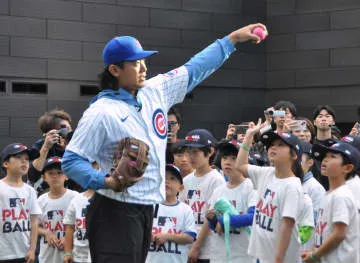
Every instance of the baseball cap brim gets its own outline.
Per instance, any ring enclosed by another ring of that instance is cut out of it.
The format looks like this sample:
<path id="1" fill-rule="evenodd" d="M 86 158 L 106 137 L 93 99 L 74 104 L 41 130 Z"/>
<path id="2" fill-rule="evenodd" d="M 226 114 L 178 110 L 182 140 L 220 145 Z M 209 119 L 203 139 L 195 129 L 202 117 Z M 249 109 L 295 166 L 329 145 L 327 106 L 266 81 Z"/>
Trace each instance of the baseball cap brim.
<path id="1" fill-rule="evenodd" d="M 270 147 L 271 143 L 278 139 L 279 139 L 291 147 L 293 146 L 290 144 L 283 138 L 278 134 L 274 132 L 270 131 L 265 133 L 261 136 L 261 142 L 265 145 L 267 149 Z"/>
<path id="2" fill-rule="evenodd" d="M 237 153 L 239 151 L 240 147 L 241 144 L 236 144 L 236 145 L 230 141 L 226 140 L 228 141 L 222 141 L 216 145 L 216 147 L 217 151 L 221 152 L 227 150 L 232 152 L 236 152 Z M 237 143 L 237 142 L 238 141 L 234 142 Z"/>
<path id="3" fill-rule="evenodd" d="M 186 142 L 185 145 L 186 147 L 195 148 L 202 148 L 208 146 L 206 145 L 196 143 Z"/>
<path id="4" fill-rule="evenodd" d="M 158 53 L 158 51 L 142 51 L 137 53 L 132 56 L 125 58 L 124 61 L 134 61 L 143 59 L 148 57 L 154 54 Z"/>
<path id="5" fill-rule="evenodd" d="M 55 162 L 53 163 L 51 163 L 43 167 L 42 173 L 43 173 L 47 170 L 49 170 L 53 168 L 57 168 L 61 170 L 61 163 Z"/>

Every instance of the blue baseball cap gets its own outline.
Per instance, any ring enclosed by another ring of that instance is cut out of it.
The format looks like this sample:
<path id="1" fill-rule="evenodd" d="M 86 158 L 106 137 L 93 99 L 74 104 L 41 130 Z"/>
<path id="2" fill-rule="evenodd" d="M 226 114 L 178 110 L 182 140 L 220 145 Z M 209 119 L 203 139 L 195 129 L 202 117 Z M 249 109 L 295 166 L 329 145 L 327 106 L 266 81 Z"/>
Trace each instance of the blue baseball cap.
<path id="1" fill-rule="evenodd" d="M 57 168 L 61 170 L 61 166 L 62 160 L 60 157 L 56 156 L 52 157 L 51 157 L 46 160 L 43 167 L 42 172 L 43 173 L 47 170 L 51 169 L 49 168 L 55 168 L 53 167 Z"/>
<path id="2" fill-rule="evenodd" d="M 140 43 L 136 38 L 129 36 L 119 36 L 121 37 L 116 37 L 110 40 L 105 46 L 102 53 L 103 61 L 106 66 L 118 63 L 122 61 L 133 61 L 143 59 L 152 55 L 159 52 L 157 51 L 144 51 Z"/>
<path id="3" fill-rule="evenodd" d="M 309 154 L 307 155 L 312 155 L 312 149 L 313 145 L 311 143 L 304 141 L 300 141 L 300 146 L 302 153 Z"/>
<path id="4" fill-rule="evenodd" d="M 39 152 L 35 149 L 33 148 L 29 148 L 26 146 L 20 143 L 13 143 L 8 145 L 2 150 L 1 155 L 1 162 L 3 162 L 8 158 L 11 156 L 12 156 L 25 152 L 29 155 L 29 159 L 32 160 L 33 160 L 40 156 Z"/>
<path id="5" fill-rule="evenodd" d="M 269 131 L 262 134 L 260 139 L 263 144 L 265 145 L 267 150 L 268 150 L 272 142 L 273 142 L 278 139 L 282 140 L 285 143 L 290 147 L 295 150 L 299 160 L 301 158 L 302 152 L 300 146 L 300 140 L 294 135 L 290 133 L 285 132 L 283 133 L 279 133 L 275 131 Z"/>
<path id="6" fill-rule="evenodd" d="M 172 164 L 166 164 L 166 171 L 170 171 L 178 180 L 182 185 L 183 183 L 183 177 L 180 169 L 176 166 Z"/>
<path id="7" fill-rule="evenodd" d="M 211 132 L 205 129 L 196 129 L 189 132 L 188 132 L 185 138 L 185 145 L 186 147 L 197 148 L 202 148 L 208 146 L 214 146 L 217 142 Z"/>
<path id="8" fill-rule="evenodd" d="M 325 157 L 327 152 L 330 152 L 339 153 L 347 157 L 349 160 L 354 166 L 354 171 L 358 170 L 360 166 L 360 152 L 351 144 L 347 142 L 343 141 L 339 141 L 330 146 L 326 146 L 321 144 L 314 144 L 312 150 L 313 155 L 316 160 L 322 161 Z"/>
<path id="9" fill-rule="evenodd" d="M 343 141 L 350 144 L 356 148 L 360 151 L 360 137 L 358 136 L 347 135 L 342 138 L 341 137 L 341 141 Z"/>

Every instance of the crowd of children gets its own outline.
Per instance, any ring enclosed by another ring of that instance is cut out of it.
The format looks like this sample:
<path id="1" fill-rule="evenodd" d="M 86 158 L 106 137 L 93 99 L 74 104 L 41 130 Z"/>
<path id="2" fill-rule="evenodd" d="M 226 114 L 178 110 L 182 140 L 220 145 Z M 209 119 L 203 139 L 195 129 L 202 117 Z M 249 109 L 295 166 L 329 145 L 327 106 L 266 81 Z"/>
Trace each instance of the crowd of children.
<path id="1" fill-rule="evenodd" d="M 322 107 L 314 118 L 317 128 L 317 141 L 305 135 L 304 130 L 292 129 L 285 116 L 276 120 L 282 131 L 269 127 L 269 122 L 250 123 L 240 139 L 230 135 L 235 131 L 233 126 L 229 126 L 227 138 L 218 142 L 208 129 L 196 129 L 188 132 L 184 139 L 175 141 L 171 147 L 174 164 L 167 164 L 165 186 L 166 198 L 162 203 L 154 205 L 153 225 L 149 251 L 146 262 L 212 262 L 287 263 L 304 262 L 355 263 L 360 261 L 360 217 L 360 180 L 357 174 L 360 167 L 360 137 L 351 133 L 339 140 L 330 137 L 329 126 L 335 119 L 330 107 Z M 90 189 L 81 193 L 65 188 L 67 178 L 61 167 L 61 158 L 56 156 L 46 159 L 41 172 L 42 180 L 49 185 L 49 190 L 38 197 L 35 189 L 23 180 L 23 175 L 27 174 L 31 161 L 39 157 L 38 151 L 19 143 L 12 143 L 1 151 L 1 163 L 7 174 L 0 182 L 0 262 L 33 262 L 56 263 L 91 262 L 86 221 L 87 207 L 95 191 Z M 316 173 L 328 178 L 328 187 L 319 183 Z M 260 154 L 257 147 L 259 141 L 266 150 Z M 284 107 L 287 111 L 291 118 L 291 107 Z"/>

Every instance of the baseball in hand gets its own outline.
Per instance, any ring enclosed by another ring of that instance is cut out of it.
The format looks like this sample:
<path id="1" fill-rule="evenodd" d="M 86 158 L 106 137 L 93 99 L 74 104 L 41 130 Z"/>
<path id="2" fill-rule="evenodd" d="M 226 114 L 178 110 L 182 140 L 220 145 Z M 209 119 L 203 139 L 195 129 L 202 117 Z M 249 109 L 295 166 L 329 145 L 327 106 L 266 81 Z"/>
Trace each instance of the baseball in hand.
<path id="1" fill-rule="evenodd" d="M 265 39 L 267 37 L 267 33 L 266 32 L 262 27 L 258 26 L 259 27 L 254 28 L 252 32 L 254 34 L 258 36 L 259 37 L 261 41 Z"/>

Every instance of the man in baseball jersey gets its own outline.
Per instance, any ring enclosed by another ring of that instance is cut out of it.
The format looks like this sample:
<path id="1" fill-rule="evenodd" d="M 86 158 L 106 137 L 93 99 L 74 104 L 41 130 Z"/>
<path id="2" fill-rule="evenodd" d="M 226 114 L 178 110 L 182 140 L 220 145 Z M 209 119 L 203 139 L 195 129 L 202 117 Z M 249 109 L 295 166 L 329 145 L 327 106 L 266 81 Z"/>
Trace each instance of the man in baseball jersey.
<path id="1" fill-rule="evenodd" d="M 115 37 L 107 43 L 103 51 L 103 61 L 105 65 L 105 69 L 100 78 L 100 86 L 102 90 L 91 102 L 90 106 L 84 113 L 65 152 L 63 159 L 63 168 L 67 175 L 83 187 L 97 190 L 89 207 L 87 217 L 87 224 L 90 250 L 93 262 L 132 262 L 136 263 L 145 261 L 151 236 L 153 205 L 162 202 L 165 198 L 165 152 L 167 140 L 167 119 L 166 114 L 173 105 L 182 101 L 187 93 L 221 66 L 226 59 L 235 51 L 235 44 L 251 40 L 257 43 L 261 41 L 258 36 L 252 33 L 253 29 L 260 26 L 267 32 L 265 26 L 261 24 L 252 24 L 237 30 L 218 40 L 197 54 L 184 65 L 165 74 L 160 74 L 146 81 L 146 69 L 145 59 L 158 51 L 144 51 L 138 40 L 129 36 Z M 149 164 L 140 180 L 135 178 L 136 183 L 124 191 L 116 192 L 120 183 L 115 177 L 109 176 L 114 156 L 119 140 L 125 137 L 134 137 L 149 145 Z M 99 171 L 93 169 L 90 164 L 95 161 L 101 166 Z"/>

